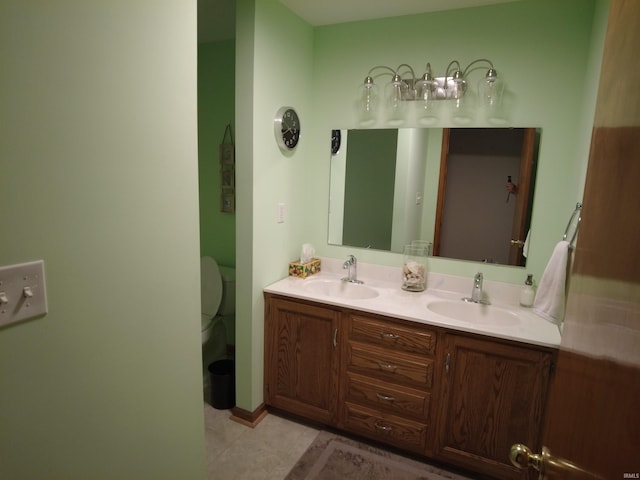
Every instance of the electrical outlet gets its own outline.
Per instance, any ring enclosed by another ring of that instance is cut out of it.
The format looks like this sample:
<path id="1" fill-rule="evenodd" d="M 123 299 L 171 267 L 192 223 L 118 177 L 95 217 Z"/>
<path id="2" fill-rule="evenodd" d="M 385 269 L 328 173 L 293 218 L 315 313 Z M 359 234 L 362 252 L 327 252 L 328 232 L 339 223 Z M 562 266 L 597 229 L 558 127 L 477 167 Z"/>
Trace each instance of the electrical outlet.
<path id="1" fill-rule="evenodd" d="M 47 305 L 44 269 L 44 263 L 41 259 L 37 261 L 0 267 L 0 327 L 33 318 L 43 316 L 47 313 Z"/>

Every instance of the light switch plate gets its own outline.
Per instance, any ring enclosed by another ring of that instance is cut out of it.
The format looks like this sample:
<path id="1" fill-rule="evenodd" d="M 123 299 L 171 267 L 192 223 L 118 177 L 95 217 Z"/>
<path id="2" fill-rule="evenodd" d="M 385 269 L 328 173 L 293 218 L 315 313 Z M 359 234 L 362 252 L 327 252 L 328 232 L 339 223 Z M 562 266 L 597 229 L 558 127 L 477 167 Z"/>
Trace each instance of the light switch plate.
<path id="1" fill-rule="evenodd" d="M 30 262 L 8 266 L 0 267 L 0 327 L 26 320 L 43 316 L 47 313 L 47 302 L 44 269 L 44 260 Z"/>
<path id="2" fill-rule="evenodd" d="M 285 221 L 285 211 L 286 205 L 283 203 L 278 203 L 277 206 L 277 217 L 276 219 L 277 223 L 284 223 Z"/>

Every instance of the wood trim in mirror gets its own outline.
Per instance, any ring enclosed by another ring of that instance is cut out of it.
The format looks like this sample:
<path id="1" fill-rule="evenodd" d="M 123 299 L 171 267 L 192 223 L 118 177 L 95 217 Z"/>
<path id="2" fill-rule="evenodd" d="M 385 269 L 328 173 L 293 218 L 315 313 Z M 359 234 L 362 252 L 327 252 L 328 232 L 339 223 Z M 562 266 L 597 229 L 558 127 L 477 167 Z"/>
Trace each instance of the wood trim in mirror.
<path id="1" fill-rule="evenodd" d="M 511 239 L 504 239 L 504 249 L 508 249 L 508 255 L 506 250 L 501 250 L 508 265 L 519 266 L 524 266 L 526 261 L 523 255 L 523 249 L 530 223 L 530 208 L 532 204 L 533 184 L 535 177 L 533 173 L 536 132 L 536 128 L 523 128 L 521 129 L 513 129 L 515 136 L 510 137 L 514 139 L 521 138 L 516 134 L 522 132 L 521 141 L 519 171 L 517 181 L 518 191 L 513 197 L 516 203 L 512 213 Z M 451 129 L 445 127 L 443 131 L 437 203 L 435 218 L 433 256 L 442 256 L 444 229 L 443 222 L 447 191 L 453 179 L 450 174 L 449 162 L 453 153 L 475 154 L 471 135 L 469 142 L 462 142 L 457 133 L 455 147 L 452 138 Z M 486 147 L 478 144 L 479 156 Z M 473 209 L 476 205 L 470 204 L 468 209 Z M 462 241 L 474 241 L 465 237 Z M 493 259 L 486 259 L 486 261 L 493 263 Z M 458 129 L 462 131 L 466 129 Z"/>
<path id="2" fill-rule="evenodd" d="M 445 190 L 447 171 L 447 161 L 449 149 L 450 133 L 450 128 L 443 129 L 443 135 L 441 155 L 440 170 L 438 188 L 437 205 L 435 219 L 433 250 L 433 256 L 440 256 L 440 245 L 442 222 L 443 209 L 445 197 Z"/>

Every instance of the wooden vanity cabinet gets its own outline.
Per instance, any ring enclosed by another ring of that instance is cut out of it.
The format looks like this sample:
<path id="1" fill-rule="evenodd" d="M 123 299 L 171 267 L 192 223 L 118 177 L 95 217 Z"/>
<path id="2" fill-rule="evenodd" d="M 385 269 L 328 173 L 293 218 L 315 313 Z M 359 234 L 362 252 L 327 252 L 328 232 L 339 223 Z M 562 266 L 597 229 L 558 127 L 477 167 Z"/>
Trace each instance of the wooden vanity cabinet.
<path id="1" fill-rule="evenodd" d="M 264 396 L 266 404 L 305 418 L 331 425 L 337 424 L 337 407 L 339 380 L 338 371 L 340 354 L 337 339 L 341 311 L 337 309 L 303 301 L 269 295 L 265 295 L 265 375 Z"/>
<path id="2" fill-rule="evenodd" d="M 265 404 L 304 418 L 321 422 L 378 441 L 470 470 L 484 476 L 501 479 L 527 478 L 525 473 L 511 466 L 508 456 L 512 443 L 523 443 L 538 451 L 541 447 L 541 431 L 555 350 L 548 348 L 455 331 L 444 328 L 269 294 L 265 294 Z"/>
<path id="3" fill-rule="evenodd" d="M 436 437 L 437 458 L 502 479 L 527 478 L 526 472 L 512 466 L 508 458 L 510 447 L 516 443 L 524 443 L 539 452 L 541 447 L 541 428 L 547 398 L 554 353 L 551 349 L 507 342 L 487 337 L 453 334 L 446 334 L 441 346 L 444 365 L 440 403 L 439 431 Z"/>
<path id="4" fill-rule="evenodd" d="M 430 416 L 431 392 L 433 384 L 437 336 L 435 332 L 407 322 L 397 322 L 392 319 L 354 312 L 349 312 L 345 320 L 343 342 L 345 353 L 341 375 L 342 382 L 340 427 L 358 434 L 408 450 L 422 454 L 427 450 L 431 425 Z"/>

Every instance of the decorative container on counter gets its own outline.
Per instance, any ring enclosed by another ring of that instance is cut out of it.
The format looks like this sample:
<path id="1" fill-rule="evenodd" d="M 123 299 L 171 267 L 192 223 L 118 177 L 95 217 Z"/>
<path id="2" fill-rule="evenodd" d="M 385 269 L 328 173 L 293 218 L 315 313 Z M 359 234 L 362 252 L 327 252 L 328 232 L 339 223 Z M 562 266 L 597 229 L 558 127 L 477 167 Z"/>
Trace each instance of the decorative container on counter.
<path id="1" fill-rule="evenodd" d="M 299 260 L 289 263 L 289 276 L 293 276 L 302 278 L 306 278 L 307 276 L 312 275 L 321 271 L 321 262 L 320 258 L 314 258 L 310 261 L 302 264 Z"/>
<path id="2" fill-rule="evenodd" d="M 402 289 L 407 291 L 420 292 L 426 290 L 426 266 L 427 258 L 424 246 L 410 245 L 405 245 L 403 255 L 402 280 Z"/>

